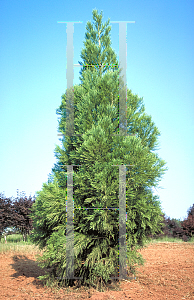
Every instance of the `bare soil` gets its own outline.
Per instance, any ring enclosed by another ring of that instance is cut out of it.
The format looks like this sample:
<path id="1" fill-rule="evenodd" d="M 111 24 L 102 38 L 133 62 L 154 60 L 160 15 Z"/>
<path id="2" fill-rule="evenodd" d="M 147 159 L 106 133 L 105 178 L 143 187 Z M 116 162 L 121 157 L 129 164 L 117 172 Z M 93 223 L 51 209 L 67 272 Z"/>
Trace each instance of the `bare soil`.
<path id="1" fill-rule="evenodd" d="M 185 243 L 160 242 L 156 244 L 151 244 L 146 248 L 139 250 L 143 257 L 146 261 L 144 266 L 139 267 L 138 271 L 137 278 L 130 281 L 122 281 L 118 286 L 118 290 L 113 290 L 110 285 L 108 292 L 98 292 L 92 289 L 88 290 L 82 289 L 77 291 L 72 288 L 56 290 L 44 286 L 42 282 L 37 277 L 44 274 L 44 271 L 38 266 L 35 258 L 35 254 L 23 254 L 8 252 L 4 254 L 0 254 L 0 299 L 19 299 L 23 300 L 34 299 L 68 299 L 102 300 L 114 299 L 118 300 L 123 299 L 135 300 L 140 299 L 146 300 L 147 299 L 159 300 L 168 299 L 194 299 L 194 243 Z"/>

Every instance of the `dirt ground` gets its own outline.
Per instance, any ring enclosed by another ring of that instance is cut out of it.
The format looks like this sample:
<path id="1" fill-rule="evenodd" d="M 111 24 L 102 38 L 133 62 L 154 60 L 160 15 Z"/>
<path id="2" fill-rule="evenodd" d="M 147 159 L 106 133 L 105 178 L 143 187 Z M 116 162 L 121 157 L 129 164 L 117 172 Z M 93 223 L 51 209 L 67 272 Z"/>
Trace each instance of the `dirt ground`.
<path id="1" fill-rule="evenodd" d="M 139 267 L 138 277 L 130 281 L 122 281 L 118 291 L 109 289 L 109 291 L 103 292 L 99 292 L 92 290 L 77 292 L 70 289 L 68 293 L 63 289 L 57 291 L 50 288 L 44 287 L 41 281 L 36 278 L 43 274 L 43 270 L 38 267 L 35 259 L 35 255 L 30 254 L 24 255 L 8 252 L 5 254 L 0 254 L 0 266 L 1 270 L 0 277 L 0 299 L 19 299 L 23 300 L 34 299 L 68 299 L 103 300 L 114 299 L 118 300 L 123 299 L 128 299 L 132 300 L 141 299 L 145 300 L 148 299 L 158 300 L 169 299 L 194 299 L 194 244 L 184 243 L 179 243 L 162 242 L 155 244 L 151 244 L 146 248 L 139 250 L 142 255 L 147 261 L 144 266 Z"/>

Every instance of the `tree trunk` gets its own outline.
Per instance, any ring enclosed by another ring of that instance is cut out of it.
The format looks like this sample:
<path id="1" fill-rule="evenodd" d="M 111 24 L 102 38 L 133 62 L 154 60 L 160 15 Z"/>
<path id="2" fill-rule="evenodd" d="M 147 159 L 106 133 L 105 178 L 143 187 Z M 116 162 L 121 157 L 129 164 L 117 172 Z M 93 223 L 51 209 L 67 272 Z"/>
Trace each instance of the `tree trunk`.
<path id="1" fill-rule="evenodd" d="M 26 242 L 26 239 L 27 235 L 25 234 L 23 234 L 23 241 Z"/>

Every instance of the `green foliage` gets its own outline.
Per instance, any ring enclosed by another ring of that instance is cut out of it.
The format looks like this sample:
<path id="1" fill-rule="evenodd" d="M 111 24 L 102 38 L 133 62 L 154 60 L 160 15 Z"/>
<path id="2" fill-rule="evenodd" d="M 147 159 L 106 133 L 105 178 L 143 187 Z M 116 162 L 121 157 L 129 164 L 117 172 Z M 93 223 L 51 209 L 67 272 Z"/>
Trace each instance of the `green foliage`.
<path id="1" fill-rule="evenodd" d="M 32 208 L 32 212 L 30 215 L 33 221 L 33 226 L 34 228 L 31 233 L 30 240 L 34 243 L 38 245 L 42 250 L 47 244 L 48 240 L 52 234 L 54 232 L 61 228 L 65 228 L 66 220 L 66 205 L 65 201 L 66 197 L 66 193 L 63 189 L 59 189 L 56 178 L 52 182 L 44 183 L 42 190 L 37 193 L 38 195 L 36 200 Z"/>
<path id="2" fill-rule="evenodd" d="M 110 22 L 110 18 L 105 24 L 102 24 L 102 10 L 99 16 L 97 9 L 92 11 L 94 23 L 93 25 L 90 21 L 87 22 L 86 29 L 87 31 L 85 35 L 85 43 L 84 41 L 85 49 L 82 48 L 81 55 L 80 55 L 83 61 L 78 63 L 84 65 L 80 73 L 81 75 L 80 79 L 82 82 L 83 78 L 84 71 L 90 69 L 93 73 L 93 71 L 97 71 L 101 76 L 108 70 L 116 71 L 115 70 L 118 66 L 118 61 L 115 53 L 111 47 L 111 40 L 109 34 L 111 30 L 111 26 L 108 26 Z"/>
<path id="3" fill-rule="evenodd" d="M 83 134 L 79 136 L 66 136 L 61 139 L 62 147 L 56 146 L 55 154 L 58 161 L 53 169 L 53 179 L 44 184 L 33 206 L 33 224 L 34 228 L 31 239 L 44 250 L 44 254 L 39 259 L 42 266 L 48 268 L 49 272 L 44 279 L 55 278 L 65 276 L 66 264 L 66 208 L 65 203 L 67 182 L 65 165 L 81 165 L 74 168 L 74 181 L 73 185 L 74 195 L 74 250 L 75 259 L 74 263 L 75 277 L 83 277 L 81 283 L 97 287 L 104 284 L 117 275 L 118 260 L 119 216 L 118 211 L 110 208 L 119 208 L 119 168 L 111 165 L 132 165 L 126 169 L 126 202 L 127 220 L 126 224 L 127 240 L 127 261 L 129 272 L 136 274 L 137 265 L 143 265 L 144 261 L 141 254 L 136 251 L 145 245 L 149 235 L 161 230 L 162 214 L 159 199 L 153 195 L 151 189 L 156 186 L 167 169 L 163 167 L 166 163 L 154 152 L 158 144 L 158 138 L 160 134 L 151 117 L 146 114 L 142 99 L 127 89 L 127 128 L 128 134 L 136 134 L 136 136 L 124 136 L 118 135 L 112 136 L 118 132 L 118 72 L 110 66 L 103 69 L 84 67 L 82 71 L 82 84 L 74 86 L 74 114 L 75 134 Z M 116 56 L 110 46 L 108 23 L 101 27 L 101 17 L 93 10 L 96 31 L 88 22 L 85 47 L 82 51 L 82 57 L 87 65 L 95 64 L 116 63 Z M 62 102 L 56 113 L 60 115 L 59 132 L 65 135 L 66 131 L 66 125 L 69 121 L 66 109 L 66 100 L 72 97 L 73 90 L 71 87 L 62 97 Z"/>

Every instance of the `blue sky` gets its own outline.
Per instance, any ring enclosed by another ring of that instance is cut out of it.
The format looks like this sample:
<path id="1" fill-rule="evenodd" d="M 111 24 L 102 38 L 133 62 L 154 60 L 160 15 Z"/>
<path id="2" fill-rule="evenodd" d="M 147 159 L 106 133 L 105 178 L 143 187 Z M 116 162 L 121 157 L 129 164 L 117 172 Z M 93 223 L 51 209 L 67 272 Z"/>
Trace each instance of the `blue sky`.
<path id="1" fill-rule="evenodd" d="M 66 89 L 66 24 L 58 24 L 57 21 L 83 21 L 83 23 L 74 25 L 74 65 L 81 61 L 80 54 L 85 37 L 86 25 L 88 20 L 92 21 L 92 11 L 95 7 L 99 13 L 103 9 L 103 23 L 110 17 L 110 21 L 135 21 L 136 23 L 127 25 L 127 86 L 133 93 L 143 97 L 147 115 L 151 115 L 153 120 L 161 132 L 159 156 L 167 162 L 168 170 L 160 183 L 161 189 L 157 189 L 154 193 L 159 195 L 163 212 L 171 218 L 184 219 L 187 215 L 187 211 L 194 202 L 194 158 L 193 154 L 194 144 L 194 86 L 193 82 L 194 74 L 194 1 L 164 0 L 143 1 L 137 0 L 109 1 L 45 1 L 41 0 L 21 1 L 1 0 L 0 11 L 1 44 L 0 50 L 0 191 L 7 197 L 17 197 L 16 190 L 24 191 L 28 197 L 42 188 L 42 184 L 47 181 L 50 172 L 56 160 L 54 156 L 55 145 L 60 144 L 57 130 L 58 124 L 56 110 L 61 102 L 61 96 Z M 119 24 L 111 24 L 112 28 L 111 33 L 112 47 L 119 55 Z M 79 73 L 80 69 L 76 67 L 74 71 L 74 84 L 79 84 Z"/>

